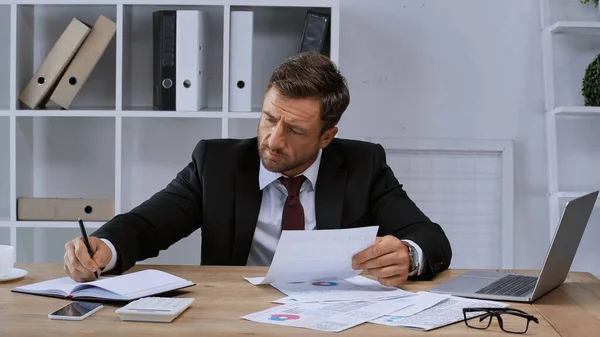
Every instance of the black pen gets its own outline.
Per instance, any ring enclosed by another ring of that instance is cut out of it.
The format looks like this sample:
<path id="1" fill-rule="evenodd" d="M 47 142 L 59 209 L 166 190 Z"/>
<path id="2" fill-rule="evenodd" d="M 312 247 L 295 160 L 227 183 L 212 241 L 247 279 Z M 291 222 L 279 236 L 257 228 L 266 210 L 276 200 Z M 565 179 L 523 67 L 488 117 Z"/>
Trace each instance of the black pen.
<path id="1" fill-rule="evenodd" d="M 93 255 L 90 244 L 89 243 L 87 235 L 83 222 L 81 218 L 78 218 L 78 221 L 82 236 L 84 242 L 86 246 L 91 258 L 93 257 Z M 94 274 L 97 280 L 98 276 L 97 271 L 95 271 Z"/>

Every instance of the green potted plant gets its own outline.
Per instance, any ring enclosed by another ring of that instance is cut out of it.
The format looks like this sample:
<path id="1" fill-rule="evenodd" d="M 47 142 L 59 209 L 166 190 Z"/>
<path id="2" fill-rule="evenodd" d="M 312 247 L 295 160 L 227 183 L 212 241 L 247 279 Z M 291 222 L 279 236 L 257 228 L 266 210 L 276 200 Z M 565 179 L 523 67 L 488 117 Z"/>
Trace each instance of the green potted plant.
<path id="1" fill-rule="evenodd" d="M 591 2 L 594 3 L 594 7 L 598 7 L 598 1 L 600 0 L 581 0 L 580 1 L 582 4 L 586 4 Z"/>
<path id="2" fill-rule="evenodd" d="M 597 55 L 587 67 L 585 73 L 584 77 L 582 81 L 582 94 L 584 98 L 584 106 L 600 106 L 600 55 Z"/>

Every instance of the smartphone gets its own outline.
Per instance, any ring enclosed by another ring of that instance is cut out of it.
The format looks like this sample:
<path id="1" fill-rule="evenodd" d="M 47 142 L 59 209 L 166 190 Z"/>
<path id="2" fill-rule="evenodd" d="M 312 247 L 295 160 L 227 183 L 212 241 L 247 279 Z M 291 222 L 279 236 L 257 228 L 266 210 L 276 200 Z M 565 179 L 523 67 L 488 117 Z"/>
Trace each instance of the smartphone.
<path id="1" fill-rule="evenodd" d="M 82 320 L 88 317 L 99 310 L 103 307 L 100 303 L 82 302 L 75 301 L 71 302 L 48 315 L 48 319 L 63 320 Z"/>

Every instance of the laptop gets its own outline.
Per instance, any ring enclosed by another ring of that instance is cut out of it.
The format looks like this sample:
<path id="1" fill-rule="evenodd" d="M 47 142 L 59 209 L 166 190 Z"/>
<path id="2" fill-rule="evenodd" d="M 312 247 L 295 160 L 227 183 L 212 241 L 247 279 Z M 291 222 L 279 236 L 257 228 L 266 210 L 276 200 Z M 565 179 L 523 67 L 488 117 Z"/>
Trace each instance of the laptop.
<path id="1" fill-rule="evenodd" d="M 469 271 L 430 290 L 431 292 L 471 298 L 506 301 L 525 302 L 531 303 L 563 283 L 566 279 L 585 229 L 594 207 L 599 192 L 595 191 L 572 200 L 567 203 L 540 272 L 537 276 L 479 270 Z"/>

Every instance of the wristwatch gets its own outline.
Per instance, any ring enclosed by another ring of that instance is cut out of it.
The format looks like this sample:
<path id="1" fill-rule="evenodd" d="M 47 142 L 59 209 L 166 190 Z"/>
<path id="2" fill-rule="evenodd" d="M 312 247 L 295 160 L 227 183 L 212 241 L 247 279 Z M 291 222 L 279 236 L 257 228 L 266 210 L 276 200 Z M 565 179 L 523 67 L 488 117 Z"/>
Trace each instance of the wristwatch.
<path id="1" fill-rule="evenodd" d="M 404 242 L 408 248 L 409 250 L 409 258 L 410 264 L 409 271 L 409 275 L 411 275 L 415 273 L 418 267 L 417 253 L 416 252 L 414 247 L 408 243 Z"/>

